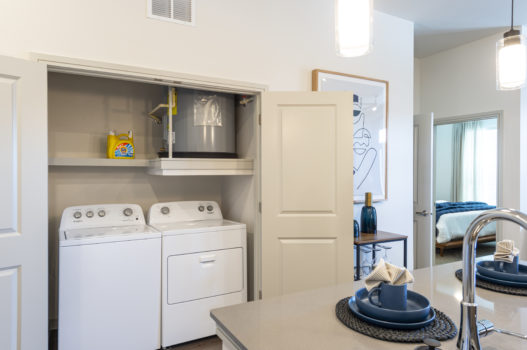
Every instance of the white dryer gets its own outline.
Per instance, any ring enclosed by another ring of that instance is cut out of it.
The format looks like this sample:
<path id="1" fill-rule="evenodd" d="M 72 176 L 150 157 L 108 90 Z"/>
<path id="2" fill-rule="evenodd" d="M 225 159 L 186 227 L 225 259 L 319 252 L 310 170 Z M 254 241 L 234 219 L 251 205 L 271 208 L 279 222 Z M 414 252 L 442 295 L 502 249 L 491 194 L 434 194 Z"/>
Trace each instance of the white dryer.
<path id="1" fill-rule="evenodd" d="M 246 225 L 223 219 L 218 203 L 210 201 L 187 201 L 185 202 L 157 203 L 149 209 L 148 222 L 151 226 L 162 232 L 162 321 L 161 344 L 164 347 L 208 336 L 215 334 L 215 324 L 210 316 L 210 309 L 246 302 L 247 298 L 246 257 Z"/>
<path id="2" fill-rule="evenodd" d="M 160 348 L 160 337 L 161 233 L 146 225 L 142 210 L 138 205 L 107 204 L 74 207 L 66 208 L 63 213 L 59 233 L 59 311 L 58 346 L 59 350 L 113 350 L 117 349 L 152 350 Z"/>

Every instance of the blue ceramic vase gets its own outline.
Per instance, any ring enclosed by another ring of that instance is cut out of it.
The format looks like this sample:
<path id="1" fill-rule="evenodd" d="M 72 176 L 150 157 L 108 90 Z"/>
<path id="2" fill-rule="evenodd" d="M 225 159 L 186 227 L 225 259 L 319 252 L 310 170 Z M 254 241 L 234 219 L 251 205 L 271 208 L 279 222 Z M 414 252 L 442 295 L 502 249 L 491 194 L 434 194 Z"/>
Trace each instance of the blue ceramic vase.
<path id="1" fill-rule="evenodd" d="M 370 191 L 365 194 L 365 206 L 363 206 L 361 213 L 361 233 L 365 233 L 376 234 L 377 232 L 377 222 L 376 209 L 372 205 L 372 195 Z"/>
<path id="2" fill-rule="evenodd" d="M 354 220 L 354 237 L 359 237 L 360 230 L 359 227 L 359 222 L 358 224 L 357 220 Z"/>

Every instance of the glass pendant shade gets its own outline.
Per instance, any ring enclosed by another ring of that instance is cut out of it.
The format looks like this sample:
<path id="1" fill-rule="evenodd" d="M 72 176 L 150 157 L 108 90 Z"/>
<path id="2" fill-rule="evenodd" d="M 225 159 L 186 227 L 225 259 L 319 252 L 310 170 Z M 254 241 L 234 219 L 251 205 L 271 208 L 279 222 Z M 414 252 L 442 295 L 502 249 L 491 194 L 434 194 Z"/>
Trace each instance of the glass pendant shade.
<path id="1" fill-rule="evenodd" d="M 505 34 L 504 38 L 498 40 L 496 49 L 497 75 L 497 90 L 512 90 L 521 88 L 525 86 L 527 71 L 527 50 L 525 38 L 524 36 L 520 35 L 519 31 L 514 31 L 513 35 L 507 35 L 509 32 Z"/>
<path id="2" fill-rule="evenodd" d="M 373 0 L 335 0 L 335 35 L 336 51 L 339 56 L 346 57 L 355 57 L 364 55 L 370 52 L 372 45 L 373 2 Z"/>

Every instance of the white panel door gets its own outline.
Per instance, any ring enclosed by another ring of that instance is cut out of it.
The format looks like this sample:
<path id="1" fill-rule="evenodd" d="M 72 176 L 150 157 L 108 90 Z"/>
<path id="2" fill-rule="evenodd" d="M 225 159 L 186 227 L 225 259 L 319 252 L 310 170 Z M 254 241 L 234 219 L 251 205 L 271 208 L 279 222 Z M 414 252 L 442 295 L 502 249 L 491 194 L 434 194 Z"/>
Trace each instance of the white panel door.
<path id="1" fill-rule="evenodd" d="M 266 297 L 285 294 L 353 280 L 353 110 L 353 94 L 349 92 L 274 92 L 263 94 L 262 114 L 262 296 Z"/>
<path id="2" fill-rule="evenodd" d="M 422 268 L 431 266 L 434 260 L 435 238 L 433 204 L 433 114 L 414 116 L 414 220 L 415 268 Z"/>
<path id="3" fill-rule="evenodd" d="M 47 331 L 47 229 L 48 225 L 47 212 L 47 91 L 46 66 L 42 64 L 0 56 L 0 262 L 0 349 L 5 350 L 21 349 L 26 350 L 47 349 L 48 336 Z"/>

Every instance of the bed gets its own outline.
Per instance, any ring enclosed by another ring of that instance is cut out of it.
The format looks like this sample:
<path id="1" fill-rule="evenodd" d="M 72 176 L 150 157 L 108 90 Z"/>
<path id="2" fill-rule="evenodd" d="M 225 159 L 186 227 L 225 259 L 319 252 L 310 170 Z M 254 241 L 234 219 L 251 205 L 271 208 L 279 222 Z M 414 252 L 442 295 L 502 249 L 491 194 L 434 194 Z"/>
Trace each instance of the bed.
<path id="1" fill-rule="evenodd" d="M 483 202 L 452 202 L 438 201 L 436 204 L 436 246 L 440 251 L 440 255 L 443 256 L 444 250 L 450 248 L 458 247 L 462 246 L 463 237 L 470 223 L 481 213 L 486 210 L 494 209 L 496 207 Z M 479 236 L 478 242 L 488 242 L 495 241 L 496 237 L 496 223 L 494 222 L 484 227 Z"/>

